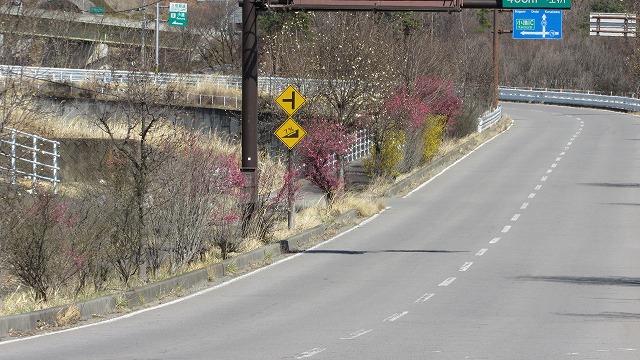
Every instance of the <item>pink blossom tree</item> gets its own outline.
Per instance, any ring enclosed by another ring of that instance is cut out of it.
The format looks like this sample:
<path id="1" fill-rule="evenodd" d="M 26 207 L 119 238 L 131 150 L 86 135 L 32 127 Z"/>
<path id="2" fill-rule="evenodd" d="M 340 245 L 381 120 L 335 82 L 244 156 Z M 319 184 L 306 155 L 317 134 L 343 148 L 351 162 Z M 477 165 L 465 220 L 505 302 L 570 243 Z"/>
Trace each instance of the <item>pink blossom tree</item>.
<path id="1" fill-rule="evenodd" d="M 343 177 L 340 173 L 341 160 L 347 154 L 349 149 L 356 139 L 344 125 L 321 118 L 311 118 L 305 124 L 307 131 L 307 136 L 297 145 L 296 149 L 303 165 L 302 172 L 313 184 L 321 189 L 326 195 L 329 206 L 335 198 L 344 190 L 345 183 Z"/>

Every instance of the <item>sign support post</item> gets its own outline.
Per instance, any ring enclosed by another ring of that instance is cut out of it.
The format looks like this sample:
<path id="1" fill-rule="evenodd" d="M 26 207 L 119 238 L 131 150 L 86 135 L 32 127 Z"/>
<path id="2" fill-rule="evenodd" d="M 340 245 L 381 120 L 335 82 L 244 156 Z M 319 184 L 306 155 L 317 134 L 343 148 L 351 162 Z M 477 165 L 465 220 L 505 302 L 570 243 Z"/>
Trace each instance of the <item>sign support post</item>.
<path id="1" fill-rule="evenodd" d="M 290 84 L 275 100 L 288 115 L 289 117 L 274 133 L 288 148 L 288 171 L 290 178 L 287 179 L 288 215 L 288 229 L 291 230 L 295 228 L 295 214 L 294 181 L 293 172 L 294 168 L 293 163 L 293 149 L 298 142 L 306 136 L 306 131 L 297 123 L 291 117 L 307 100 Z"/>

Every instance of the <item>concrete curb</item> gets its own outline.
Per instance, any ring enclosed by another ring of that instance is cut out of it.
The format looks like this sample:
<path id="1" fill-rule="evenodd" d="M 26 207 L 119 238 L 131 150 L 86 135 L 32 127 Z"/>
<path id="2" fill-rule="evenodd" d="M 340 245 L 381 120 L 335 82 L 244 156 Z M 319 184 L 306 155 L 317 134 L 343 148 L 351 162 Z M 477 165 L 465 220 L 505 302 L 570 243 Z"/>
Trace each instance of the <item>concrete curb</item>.
<path id="1" fill-rule="evenodd" d="M 313 237 L 323 234 L 330 225 L 326 224 L 321 224 L 312 229 L 282 241 L 278 244 L 271 244 L 255 250 L 204 268 L 135 289 L 82 302 L 45 309 L 23 314 L 19 314 L 0 317 L 0 338 L 7 336 L 10 332 L 27 333 L 58 326 L 63 325 L 60 320 L 69 309 L 76 308 L 80 314 L 79 320 L 85 320 L 117 312 L 118 307 L 140 306 L 146 303 L 160 300 L 165 297 L 181 291 L 211 283 L 216 279 L 220 279 L 226 276 L 233 276 L 235 272 L 245 270 L 262 263 L 271 256 L 276 256 L 290 252 L 297 252 L 302 251 L 304 245 L 310 242 Z M 337 223 L 357 218 L 357 210 L 350 210 L 336 218 L 332 223 Z"/>

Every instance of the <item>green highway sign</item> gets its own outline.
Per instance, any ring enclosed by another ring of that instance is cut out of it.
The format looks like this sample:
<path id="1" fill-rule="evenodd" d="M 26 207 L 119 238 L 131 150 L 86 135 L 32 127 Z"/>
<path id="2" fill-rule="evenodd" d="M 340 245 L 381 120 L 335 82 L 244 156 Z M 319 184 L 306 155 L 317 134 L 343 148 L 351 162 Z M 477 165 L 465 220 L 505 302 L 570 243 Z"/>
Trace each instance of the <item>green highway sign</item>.
<path id="1" fill-rule="evenodd" d="M 535 30 L 535 20 L 533 19 L 516 19 L 515 26 L 517 27 L 513 30 Z"/>
<path id="2" fill-rule="evenodd" d="M 91 6 L 90 9 L 90 14 L 103 15 L 104 15 L 105 11 L 104 7 L 102 6 Z"/>
<path id="3" fill-rule="evenodd" d="M 502 8 L 509 9 L 550 9 L 571 9 L 571 0 L 502 0 Z"/>
<path id="4" fill-rule="evenodd" d="M 170 3 L 168 24 L 171 26 L 186 27 L 187 23 L 187 3 Z"/>

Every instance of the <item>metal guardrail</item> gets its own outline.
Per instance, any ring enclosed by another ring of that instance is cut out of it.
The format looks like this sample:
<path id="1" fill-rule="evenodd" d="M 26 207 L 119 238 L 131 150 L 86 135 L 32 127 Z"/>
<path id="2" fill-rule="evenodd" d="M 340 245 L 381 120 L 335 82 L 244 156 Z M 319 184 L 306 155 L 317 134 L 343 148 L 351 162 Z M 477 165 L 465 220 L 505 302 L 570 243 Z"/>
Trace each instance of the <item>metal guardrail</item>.
<path id="1" fill-rule="evenodd" d="M 0 65 L 0 78 L 26 78 L 50 81 L 76 83 L 88 81 L 97 81 L 105 84 L 118 83 L 126 83 L 137 80 L 153 81 L 161 84 L 178 82 L 191 84 L 197 86 L 203 84 L 240 90 L 242 86 L 242 78 L 238 76 L 233 76 L 209 74 L 191 74 L 140 72 L 113 70 L 72 69 L 60 68 L 36 67 Z M 274 77 L 259 77 L 259 91 L 271 93 L 281 92 L 291 83 L 291 79 Z M 303 88 L 312 84 L 313 80 L 298 80 Z"/>
<path id="2" fill-rule="evenodd" d="M 603 108 L 630 111 L 640 111 L 640 99 L 628 97 L 616 96 L 611 96 L 596 94 L 541 90 L 534 90 L 514 88 L 503 88 L 499 88 L 499 100 L 507 101 L 530 102 L 567 105 L 598 108 Z"/>
<path id="3" fill-rule="evenodd" d="M 496 123 L 501 118 L 502 114 L 502 107 L 500 104 L 497 108 L 491 111 L 487 111 L 483 116 L 478 119 L 478 123 L 477 132 L 481 132 L 487 129 Z"/>
<path id="4" fill-rule="evenodd" d="M 59 156 L 59 142 L 51 140 L 10 128 L 5 127 L 3 133 L 9 133 L 5 140 L 4 136 L 0 137 L 0 158 L 4 158 L 6 161 L 0 161 L 0 169 L 7 170 L 11 178 L 11 183 L 16 184 L 18 174 L 31 178 L 32 184 L 32 189 L 36 189 L 38 180 L 44 180 L 52 183 L 54 194 L 57 190 L 57 185 L 60 181 L 58 174 L 60 169 L 58 165 Z"/>

